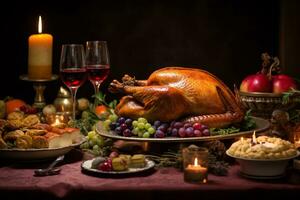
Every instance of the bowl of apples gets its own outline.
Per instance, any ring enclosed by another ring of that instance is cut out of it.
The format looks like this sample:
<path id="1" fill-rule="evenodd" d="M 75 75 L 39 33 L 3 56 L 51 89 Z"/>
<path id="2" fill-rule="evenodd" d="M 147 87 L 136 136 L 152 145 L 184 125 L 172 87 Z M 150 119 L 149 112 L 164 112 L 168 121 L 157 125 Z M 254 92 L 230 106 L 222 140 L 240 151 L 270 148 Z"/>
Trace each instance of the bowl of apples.
<path id="1" fill-rule="evenodd" d="M 270 118 L 273 111 L 278 109 L 286 111 L 295 107 L 299 98 L 299 91 L 297 91 L 297 83 L 294 78 L 280 72 L 279 63 L 279 59 L 276 57 L 270 57 L 267 53 L 263 53 L 262 56 L 263 63 L 262 64 L 262 70 L 255 74 L 250 75 L 243 79 L 240 86 L 239 91 L 239 97 L 243 106 L 247 109 L 251 109 L 254 116 L 266 118 Z"/>

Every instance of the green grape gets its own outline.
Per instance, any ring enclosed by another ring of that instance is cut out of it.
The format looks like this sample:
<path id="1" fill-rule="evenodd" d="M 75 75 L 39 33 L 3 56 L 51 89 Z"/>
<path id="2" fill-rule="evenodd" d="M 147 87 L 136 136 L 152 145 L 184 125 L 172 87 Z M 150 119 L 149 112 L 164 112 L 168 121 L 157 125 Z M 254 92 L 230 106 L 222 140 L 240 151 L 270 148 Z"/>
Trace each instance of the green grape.
<path id="1" fill-rule="evenodd" d="M 140 130 L 143 130 L 145 128 L 145 124 L 140 122 L 139 122 L 137 126 Z"/>
<path id="2" fill-rule="evenodd" d="M 95 140 L 90 140 L 88 141 L 89 147 L 90 148 L 91 148 L 96 144 Z"/>
<path id="3" fill-rule="evenodd" d="M 150 136 L 149 132 L 145 132 L 142 137 L 145 138 L 149 138 Z"/>
<path id="4" fill-rule="evenodd" d="M 139 133 L 138 131 L 138 137 L 143 137 L 143 135 L 144 133 L 140 131 Z"/>
<path id="5" fill-rule="evenodd" d="M 93 146 L 92 149 L 95 150 L 100 150 L 100 148 L 97 144 Z"/>
<path id="6" fill-rule="evenodd" d="M 147 128 L 149 129 L 147 131 L 150 133 L 148 134 L 152 134 L 151 135 L 155 133 L 155 129 L 153 127 L 149 127 L 151 128 Z"/>
<path id="7" fill-rule="evenodd" d="M 138 135 L 138 134 L 140 131 L 138 127 L 135 127 L 132 131 L 132 132 L 134 135 Z"/>
<path id="8" fill-rule="evenodd" d="M 150 123 L 146 123 L 145 125 L 145 129 L 150 129 L 148 128 L 152 127 Z"/>
<path id="9" fill-rule="evenodd" d="M 107 130 L 109 130 L 109 126 L 111 122 L 111 120 L 109 119 L 105 120 L 103 123 L 103 127 Z"/>
<path id="10" fill-rule="evenodd" d="M 138 123 L 138 121 L 134 120 L 132 123 L 133 126 L 136 127 L 137 127 Z"/>
<path id="11" fill-rule="evenodd" d="M 88 132 L 88 133 L 87 137 L 88 135 L 88 139 L 94 138 L 93 137 L 97 134 L 96 133 L 95 131 L 92 131 Z"/>
<path id="12" fill-rule="evenodd" d="M 116 122 L 118 118 L 119 117 L 115 114 L 113 114 L 109 115 L 109 118 L 108 119 L 112 121 L 110 122 Z"/>
<path id="13" fill-rule="evenodd" d="M 96 150 L 92 149 L 94 150 L 92 151 L 95 156 L 99 156 L 100 154 L 100 150 Z"/>
<path id="14" fill-rule="evenodd" d="M 84 149 L 88 149 L 89 147 L 89 143 L 87 142 L 85 142 L 79 146 L 81 147 L 79 148 Z"/>
<path id="15" fill-rule="evenodd" d="M 96 143 L 99 147 L 103 147 L 104 143 L 104 139 L 100 136 L 98 136 L 96 142 Z"/>
<path id="16" fill-rule="evenodd" d="M 138 117 L 138 122 L 141 123 L 142 123 L 146 124 L 147 122 L 148 121 L 144 118 L 140 117 L 139 119 Z"/>

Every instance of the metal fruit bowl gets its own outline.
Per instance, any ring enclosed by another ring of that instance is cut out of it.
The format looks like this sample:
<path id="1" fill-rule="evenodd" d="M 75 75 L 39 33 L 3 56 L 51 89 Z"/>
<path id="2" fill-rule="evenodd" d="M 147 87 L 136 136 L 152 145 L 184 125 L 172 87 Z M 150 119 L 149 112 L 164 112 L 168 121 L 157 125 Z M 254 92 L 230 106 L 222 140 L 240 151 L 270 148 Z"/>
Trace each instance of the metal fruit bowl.
<path id="1" fill-rule="evenodd" d="M 251 109 L 252 110 L 251 114 L 258 117 L 269 118 L 270 118 L 271 115 L 273 111 L 278 109 L 281 110 L 286 111 L 295 107 L 296 103 L 295 98 L 291 97 L 287 103 L 283 103 L 283 94 L 268 93 L 254 92 L 243 92 L 239 91 L 239 93 L 240 99 L 243 105 L 247 110 Z"/>

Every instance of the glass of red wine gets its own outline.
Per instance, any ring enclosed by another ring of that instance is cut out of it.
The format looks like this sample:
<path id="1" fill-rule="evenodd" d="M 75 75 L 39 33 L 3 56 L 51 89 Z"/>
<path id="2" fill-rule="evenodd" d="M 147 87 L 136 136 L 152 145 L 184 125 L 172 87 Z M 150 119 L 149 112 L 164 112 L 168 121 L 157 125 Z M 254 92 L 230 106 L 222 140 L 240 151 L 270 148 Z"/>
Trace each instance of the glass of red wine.
<path id="1" fill-rule="evenodd" d="M 108 54 L 107 42 L 105 41 L 87 41 L 86 44 L 86 50 L 85 61 L 88 78 L 93 85 L 95 91 L 95 95 L 99 93 L 99 89 L 101 84 L 107 77 L 110 71 L 109 52 Z"/>
<path id="2" fill-rule="evenodd" d="M 80 44 L 63 44 L 62 47 L 60 61 L 60 75 L 61 79 L 65 85 L 69 88 L 72 96 L 73 109 L 72 114 L 72 119 L 75 120 L 76 116 L 76 94 L 79 87 L 83 84 L 86 79 L 85 57 L 84 50 L 84 46 Z"/>

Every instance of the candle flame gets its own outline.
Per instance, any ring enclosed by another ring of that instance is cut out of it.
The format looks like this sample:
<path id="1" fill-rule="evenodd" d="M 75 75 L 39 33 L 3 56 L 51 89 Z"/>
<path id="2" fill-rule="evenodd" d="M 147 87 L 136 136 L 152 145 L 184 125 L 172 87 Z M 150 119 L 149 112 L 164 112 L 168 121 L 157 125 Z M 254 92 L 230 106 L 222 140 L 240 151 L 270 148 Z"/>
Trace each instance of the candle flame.
<path id="1" fill-rule="evenodd" d="M 38 33 L 42 33 L 42 20 L 41 16 L 39 16 L 38 27 Z"/>
<path id="2" fill-rule="evenodd" d="M 196 157 L 194 161 L 194 166 L 198 166 L 198 159 Z"/>
<path id="3" fill-rule="evenodd" d="M 256 133 L 255 130 L 252 136 L 252 140 L 255 145 L 257 142 L 256 137 Z"/>
<path id="4" fill-rule="evenodd" d="M 242 138 L 241 136 L 241 142 L 245 141 L 244 140 L 243 136 Z"/>

